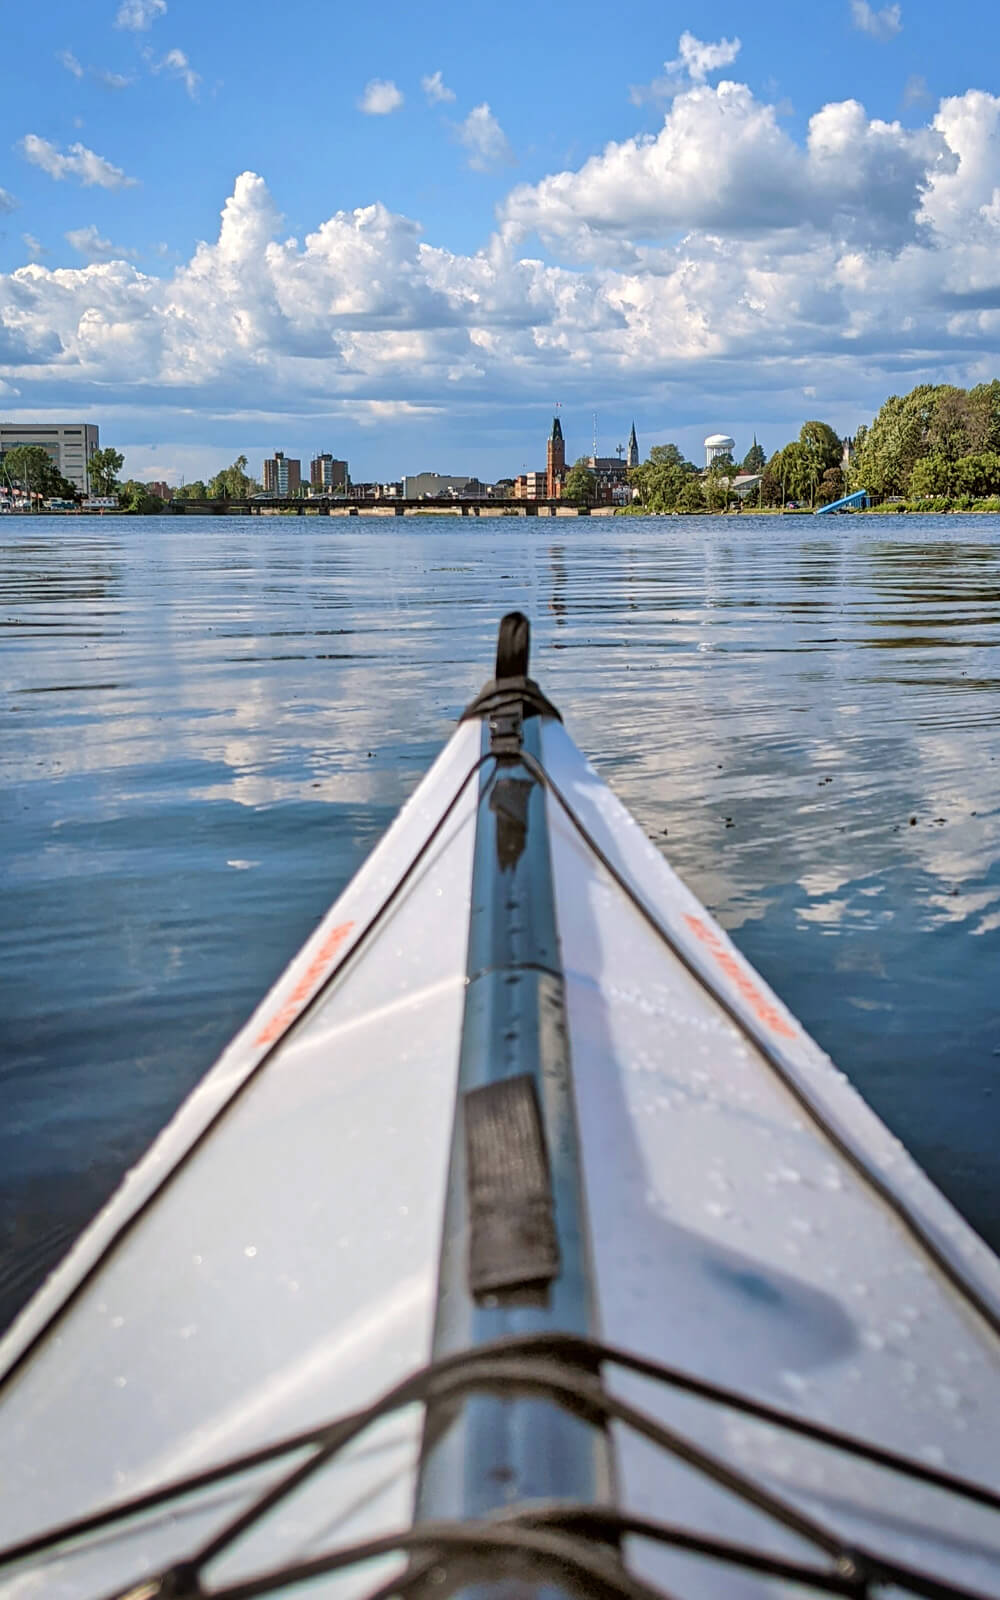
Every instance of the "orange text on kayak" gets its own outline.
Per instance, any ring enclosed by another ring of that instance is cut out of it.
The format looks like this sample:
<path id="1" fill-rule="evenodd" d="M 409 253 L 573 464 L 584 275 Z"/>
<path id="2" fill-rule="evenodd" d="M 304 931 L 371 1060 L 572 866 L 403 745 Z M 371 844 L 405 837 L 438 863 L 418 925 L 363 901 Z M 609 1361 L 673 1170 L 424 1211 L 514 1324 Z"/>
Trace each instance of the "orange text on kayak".
<path id="1" fill-rule="evenodd" d="M 698 939 L 707 946 L 720 968 L 734 984 L 743 998 L 748 1002 L 755 1016 L 777 1034 L 786 1038 L 796 1038 L 795 1030 L 743 969 L 735 957 L 726 947 L 719 935 L 697 916 L 685 914 L 684 920 Z"/>
<path id="2" fill-rule="evenodd" d="M 311 998 L 320 979 L 326 976 L 330 962 L 350 934 L 354 926 L 352 920 L 333 927 L 325 937 L 289 995 L 255 1040 L 255 1045 L 266 1045 L 274 1042 L 299 1014 L 307 1000 Z"/>

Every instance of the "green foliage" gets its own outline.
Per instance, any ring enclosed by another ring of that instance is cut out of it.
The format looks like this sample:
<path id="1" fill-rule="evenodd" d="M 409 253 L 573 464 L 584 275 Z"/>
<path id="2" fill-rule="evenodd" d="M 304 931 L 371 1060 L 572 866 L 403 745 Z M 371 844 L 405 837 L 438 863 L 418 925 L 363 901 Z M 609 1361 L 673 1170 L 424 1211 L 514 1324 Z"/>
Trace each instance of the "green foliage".
<path id="1" fill-rule="evenodd" d="M 825 470 L 816 491 L 815 501 L 816 505 L 826 505 L 841 498 L 845 492 L 845 483 L 843 471 L 838 465 Z"/>
<path id="2" fill-rule="evenodd" d="M 568 471 L 564 481 L 562 498 L 572 503 L 591 505 L 596 497 L 596 477 L 586 464 L 586 458 L 581 457 Z"/>
<path id="3" fill-rule="evenodd" d="M 111 496 L 119 489 L 118 475 L 124 463 L 124 455 L 111 447 L 93 452 L 88 464 L 88 470 L 91 493 L 98 496 Z"/>
<path id="4" fill-rule="evenodd" d="M 767 459 L 763 447 L 755 441 L 742 462 L 741 471 L 748 474 L 763 473 Z"/>
<path id="5" fill-rule="evenodd" d="M 706 503 L 701 481 L 698 476 L 689 476 L 684 483 L 677 498 L 676 509 L 682 512 L 703 512 L 706 508 Z"/>
<path id="6" fill-rule="evenodd" d="M 951 385 L 919 385 L 904 396 L 889 396 L 870 428 L 859 430 L 851 473 L 851 488 L 869 488 L 882 495 L 901 495 L 915 500 L 966 493 L 981 494 L 993 488 L 991 457 L 1000 454 L 1000 380 L 966 391 Z"/>
<path id="7" fill-rule="evenodd" d="M 714 511 L 726 511 L 730 500 L 732 480 L 736 476 L 737 470 L 731 454 L 727 452 L 715 456 L 706 471 L 703 481 L 703 494 L 708 509 Z"/>
<path id="8" fill-rule="evenodd" d="M 677 446 L 672 444 L 651 447 L 647 462 L 629 471 L 628 480 L 631 486 L 638 490 L 642 506 L 649 511 L 670 511 L 676 508 L 678 497 L 685 484 L 697 473 L 695 467 L 684 458 Z"/>
<path id="9" fill-rule="evenodd" d="M 246 473 L 247 459 L 245 455 L 240 455 L 232 465 L 223 469 L 212 478 L 207 488 L 207 497 L 211 499 L 246 499 L 259 491 L 260 485 Z"/>
<path id="10" fill-rule="evenodd" d="M 184 499 L 204 501 L 208 498 L 206 486 L 202 480 L 195 480 L 194 482 L 183 486 L 179 492 L 180 497 Z"/>
<path id="11" fill-rule="evenodd" d="M 138 514 L 147 515 L 164 511 L 164 501 L 150 492 L 147 485 L 136 480 L 130 480 L 119 487 L 118 493 L 119 503 L 122 509 L 129 514 Z"/>
<path id="12" fill-rule="evenodd" d="M 5 476 L 27 493 L 46 497 L 57 496 L 73 497 L 76 491 L 65 482 L 55 467 L 48 452 L 42 446 L 17 445 L 3 455 L 3 465 Z"/>

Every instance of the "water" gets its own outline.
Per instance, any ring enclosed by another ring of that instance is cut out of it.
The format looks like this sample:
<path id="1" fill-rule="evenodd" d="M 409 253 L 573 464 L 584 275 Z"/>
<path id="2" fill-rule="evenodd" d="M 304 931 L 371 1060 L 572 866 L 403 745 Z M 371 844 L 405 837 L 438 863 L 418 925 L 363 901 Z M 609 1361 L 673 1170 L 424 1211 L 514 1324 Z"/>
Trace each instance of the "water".
<path id="1" fill-rule="evenodd" d="M 0 519 L 0 641 L 4 705 L 0 750 L 0 999 L 2 1123 L 0 1130 L 0 1325 L 8 1319 L 212 1060 L 380 836 L 490 669 L 497 616 L 517 605 L 535 621 L 534 670 L 581 745 L 703 900 L 979 1231 L 1000 1248 L 1000 1030 L 996 1000 L 1000 937 L 1000 518 L 939 518 L 523 522 L 86 519 Z"/>

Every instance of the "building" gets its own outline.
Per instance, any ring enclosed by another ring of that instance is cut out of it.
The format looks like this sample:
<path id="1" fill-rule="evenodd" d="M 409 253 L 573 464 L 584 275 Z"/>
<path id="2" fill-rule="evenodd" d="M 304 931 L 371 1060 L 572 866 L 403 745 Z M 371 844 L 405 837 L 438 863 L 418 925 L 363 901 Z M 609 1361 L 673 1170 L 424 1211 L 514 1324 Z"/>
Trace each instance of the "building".
<path id="1" fill-rule="evenodd" d="M 423 472 L 418 474 L 405 476 L 403 480 L 403 494 L 406 499 L 481 498 L 485 495 L 484 485 L 476 478 L 471 478 L 467 475 L 444 475 L 433 472 Z"/>
<path id="2" fill-rule="evenodd" d="M 292 458 L 286 458 L 283 451 L 276 451 L 273 458 L 265 459 L 262 472 L 263 491 L 267 494 L 286 496 L 295 494 L 301 488 L 301 460 Z"/>
<path id="3" fill-rule="evenodd" d="M 565 460 L 565 445 L 559 416 L 553 418 L 552 430 L 547 443 L 547 457 L 545 498 L 552 499 L 561 497 L 566 473 Z M 530 498 L 542 498 L 542 496 L 530 496 Z"/>
<path id="4" fill-rule="evenodd" d="M 592 456 L 586 459 L 586 465 L 593 475 L 595 480 L 596 500 L 598 504 L 625 504 L 632 498 L 627 479 L 628 465 L 627 460 L 619 456 L 607 457 Z"/>
<path id="5" fill-rule="evenodd" d="M 714 434 L 704 439 L 704 446 L 706 453 L 706 468 L 710 467 L 715 459 L 724 454 L 732 454 L 735 448 L 735 440 L 728 436 L 720 434 Z"/>
<path id="6" fill-rule="evenodd" d="M 550 459 L 547 469 L 528 472 L 518 475 L 513 482 L 513 495 L 514 499 L 535 500 L 543 500 L 554 498 L 549 492 L 549 484 L 552 480 L 552 463 Z M 559 478 L 559 492 L 561 495 L 562 479 Z"/>
<path id="7" fill-rule="evenodd" d="M 145 485 L 148 492 L 166 501 L 170 499 L 172 495 L 172 491 L 168 485 L 162 481 L 152 481 Z"/>
<path id="8" fill-rule="evenodd" d="M 639 450 L 634 420 L 633 418 L 627 449 L 626 463 L 628 468 L 639 467 Z"/>
<path id="9" fill-rule="evenodd" d="M 332 493 L 346 490 L 349 479 L 347 460 L 339 460 L 328 453 L 323 453 L 313 458 L 310 464 L 310 484 L 312 489 L 321 493 Z"/>
<path id="10" fill-rule="evenodd" d="M 99 447 L 99 429 L 97 425 L 77 423 L 53 424 L 13 424 L 0 424 L 0 457 L 19 445 L 40 446 L 46 450 L 57 470 L 83 494 L 89 493 L 89 460 Z"/>

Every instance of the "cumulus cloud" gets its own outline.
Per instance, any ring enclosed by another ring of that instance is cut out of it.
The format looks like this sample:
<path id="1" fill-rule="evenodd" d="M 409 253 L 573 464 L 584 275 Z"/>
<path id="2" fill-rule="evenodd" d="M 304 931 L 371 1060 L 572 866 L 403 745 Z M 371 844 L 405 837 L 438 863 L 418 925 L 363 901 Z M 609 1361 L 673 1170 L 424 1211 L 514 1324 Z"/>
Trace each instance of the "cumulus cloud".
<path id="1" fill-rule="evenodd" d="M 676 98 L 659 133 L 610 144 L 575 172 L 566 171 L 514 189 L 502 208 L 502 222 L 518 236 L 534 230 L 544 239 L 568 244 L 577 255 L 611 259 L 619 241 L 631 259 L 635 240 L 664 240 L 692 227 L 751 235 L 811 226 L 895 248 L 914 233 L 922 197 L 938 164 L 955 165 L 946 140 L 937 129 L 907 131 L 900 125 L 869 118 L 856 100 L 827 105 L 810 119 L 805 149 L 780 127 L 775 107 L 758 101 L 746 85 L 725 81 L 714 87 L 698 83 Z"/>
<path id="2" fill-rule="evenodd" d="M 395 83 L 391 80 L 373 79 L 368 82 L 358 103 L 360 110 L 369 115 L 388 115 L 403 105 L 404 96 Z"/>
<path id="3" fill-rule="evenodd" d="M 135 81 L 131 77 L 104 69 L 93 68 L 92 73 L 93 77 L 104 87 L 113 91 L 120 91 L 130 86 Z"/>
<path id="4" fill-rule="evenodd" d="M 456 98 L 454 92 L 444 84 L 441 70 L 439 69 L 432 74 L 421 78 L 421 87 L 429 103 L 434 104 L 453 102 Z"/>
<path id="5" fill-rule="evenodd" d="M 70 146 L 68 153 L 63 153 L 51 142 L 34 134 L 28 134 L 20 142 L 21 151 L 26 160 L 42 169 L 57 181 L 75 177 L 85 187 L 96 186 L 112 190 L 135 185 L 139 180 L 128 176 L 120 169 L 79 142 Z"/>
<path id="6" fill-rule="evenodd" d="M 65 68 L 72 75 L 78 79 L 82 79 L 85 75 L 83 67 L 70 50 L 63 50 L 58 52 L 56 58 Z"/>
<path id="7" fill-rule="evenodd" d="M 613 145 L 581 167 L 514 190 L 502 210 L 502 227 L 475 253 L 449 250 L 425 238 L 418 223 L 375 204 L 333 214 L 302 239 L 284 237 L 281 216 L 262 176 L 241 174 L 222 211 L 218 234 L 160 278 L 115 255 L 98 231 L 79 230 L 90 258 L 73 270 L 32 263 L 0 279 L 0 379 L 16 384 L 28 406 L 129 383 L 129 405 L 213 412 L 388 416 L 402 427 L 435 407 L 496 417 L 498 406 L 525 411 L 557 392 L 585 409 L 598 389 L 610 404 L 670 403 L 703 414 L 746 391 L 755 407 L 787 406 L 786 415 L 800 415 L 805 384 L 817 390 L 810 406 L 851 428 L 889 392 L 929 378 L 973 383 L 995 371 L 1000 339 L 1000 98 L 976 90 L 943 100 L 926 126 L 913 130 L 871 118 L 855 100 L 822 106 L 796 140 L 744 85 L 692 83 L 675 101 L 659 135 Z M 549 258 L 523 248 L 529 226 L 549 240 Z"/>
<path id="8" fill-rule="evenodd" d="M 116 17 L 115 26 L 119 28 L 134 31 L 147 31 L 158 18 L 166 14 L 167 10 L 166 0 L 123 0 Z"/>
<path id="9" fill-rule="evenodd" d="M 488 103 L 484 102 L 473 109 L 457 129 L 459 140 L 468 152 L 468 165 L 475 170 L 484 171 L 510 162 L 514 159 L 509 143 L 499 122 L 492 112 Z"/>
<path id="10" fill-rule="evenodd" d="M 902 16 L 900 4 L 890 4 L 877 11 L 865 0 L 851 0 L 850 8 L 853 27 L 880 41 L 885 41 L 899 34 L 902 29 Z"/>
<path id="11" fill-rule="evenodd" d="M 16 209 L 18 203 L 12 194 L 4 188 L 0 187 L 0 214 L 8 213 Z"/>
<path id="12" fill-rule="evenodd" d="M 65 238 L 72 248 L 89 261 L 134 258 L 138 254 L 134 250 L 114 245 L 111 240 L 101 236 L 96 225 L 92 224 L 82 228 L 66 231 Z"/>

